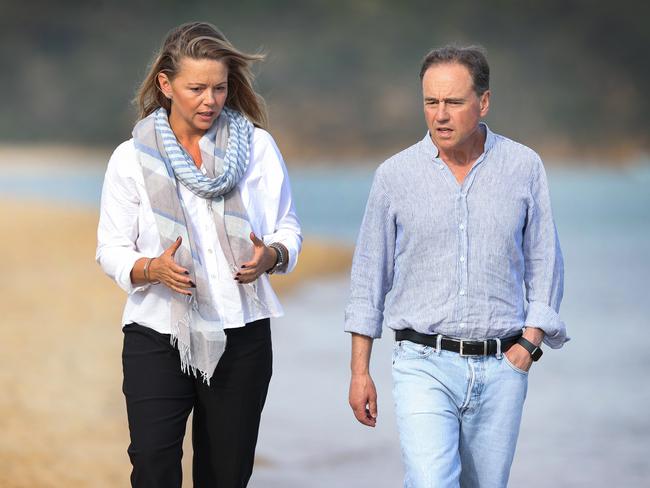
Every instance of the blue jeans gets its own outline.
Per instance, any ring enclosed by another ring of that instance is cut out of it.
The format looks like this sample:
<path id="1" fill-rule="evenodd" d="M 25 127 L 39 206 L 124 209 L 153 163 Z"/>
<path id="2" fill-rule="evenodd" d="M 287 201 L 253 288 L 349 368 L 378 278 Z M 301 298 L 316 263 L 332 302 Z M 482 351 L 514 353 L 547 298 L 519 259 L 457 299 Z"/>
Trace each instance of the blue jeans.
<path id="1" fill-rule="evenodd" d="M 393 357 L 394 398 L 403 459 L 405 467 L 405 488 L 443 488 L 460 487 L 501 488 L 506 487 L 515 449 L 527 387 L 527 373 L 512 366 L 505 356 L 481 356 L 463 357 L 455 353 L 405 341 L 395 342 Z"/>

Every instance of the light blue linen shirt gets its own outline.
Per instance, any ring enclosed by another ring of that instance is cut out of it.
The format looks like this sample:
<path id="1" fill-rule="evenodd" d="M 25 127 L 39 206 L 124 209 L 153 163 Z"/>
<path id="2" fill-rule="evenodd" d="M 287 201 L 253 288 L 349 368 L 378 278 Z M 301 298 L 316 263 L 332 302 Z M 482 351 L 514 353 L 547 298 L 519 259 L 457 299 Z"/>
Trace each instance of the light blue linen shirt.
<path id="1" fill-rule="evenodd" d="M 470 339 L 503 338 L 518 333 L 524 325 L 541 328 L 545 333 L 544 342 L 552 348 L 560 348 L 567 339 L 565 326 L 558 314 L 563 292 L 563 259 L 552 214 L 546 176 L 541 159 L 533 150 L 492 132 L 482 123 L 486 131 L 484 150 L 461 185 L 442 160 L 428 133 L 421 141 L 384 162 L 376 171 L 356 247 L 351 274 L 351 294 L 345 315 L 345 330 L 376 338 L 382 335 L 382 323 L 394 330 L 410 328 L 422 333 Z"/>

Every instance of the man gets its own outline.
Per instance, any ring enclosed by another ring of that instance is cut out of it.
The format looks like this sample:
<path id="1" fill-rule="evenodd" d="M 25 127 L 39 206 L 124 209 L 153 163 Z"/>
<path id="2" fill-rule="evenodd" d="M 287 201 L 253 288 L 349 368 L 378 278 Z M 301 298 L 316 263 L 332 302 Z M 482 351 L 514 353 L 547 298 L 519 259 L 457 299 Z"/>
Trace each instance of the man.
<path id="1" fill-rule="evenodd" d="M 552 214 L 543 163 L 533 150 L 490 131 L 480 120 L 488 114 L 490 100 L 488 63 L 480 48 L 445 47 L 431 51 L 424 59 L 420 74 L 428 133 L 423 140 L 385 161 L 376 172 L 353 260 L 350 301 L 346 311 L 345 330 L 353 334 L 349 402 L 358 421 L 370 427 L 377 422 L 377 395 L 369 370 L 372 340 L 381 336 L 383 322 L 396 333 L 393 357 L 394 398 L 405 470 L 405 488 L 475 487 L 506 487 L 514 453 L 527 386 L 528 369 L 541 355 L 540 343 L 559 349 L 567 340 L 565 326 L 558 314 L 563 291 L 563 262 Z"/>

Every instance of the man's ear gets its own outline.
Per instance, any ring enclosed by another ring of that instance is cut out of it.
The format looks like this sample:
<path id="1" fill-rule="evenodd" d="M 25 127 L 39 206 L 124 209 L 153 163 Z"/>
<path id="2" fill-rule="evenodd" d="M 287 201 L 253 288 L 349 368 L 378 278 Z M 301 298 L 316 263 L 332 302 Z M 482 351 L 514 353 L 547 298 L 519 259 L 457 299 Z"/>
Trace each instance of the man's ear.
<path id="1" fill-rule="evenodd" d="M 487 90 L 481 95 L 480 100 L 480 113 L 481 117 L 485 117 L 489 111 L 490 100 L 490 96 L 491 94 L 490 90 Z"/>

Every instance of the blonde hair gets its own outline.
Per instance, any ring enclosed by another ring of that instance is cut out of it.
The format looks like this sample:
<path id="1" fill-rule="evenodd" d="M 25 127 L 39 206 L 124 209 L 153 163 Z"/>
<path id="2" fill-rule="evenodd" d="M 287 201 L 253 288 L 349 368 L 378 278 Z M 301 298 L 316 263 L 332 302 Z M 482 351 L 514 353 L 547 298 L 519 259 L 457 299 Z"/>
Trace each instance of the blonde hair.
<path id="1" fill-rule="evenodd" d="M 158 82 L 158 74 L 162 72 L 171 80 L 178 74 L 180 62 L 185 57 L 196 59 L 210 59 L 224 62 L 228 67 L 228 93 L 225 105 L 241 112 L 256 126 L 266 128 L 268 120 L 265 101 L 253 88 L 254 77 L 250 68 L 253 62 L 263 60 L 265 56 L 261 54 L 246 54 L 236 49 L 214 25 L 202 22 L 193 22 L 183 24 L 171 30 L 167 35 L 162 46 L 150 65 L 148 72 L 137 92 L 134 102 L 137 106 L 140 119 L 144 118 L 160 107 L 165 108 L 169 113 L 172 102 L 164 96 Z"/>

